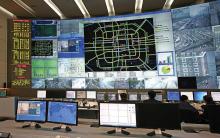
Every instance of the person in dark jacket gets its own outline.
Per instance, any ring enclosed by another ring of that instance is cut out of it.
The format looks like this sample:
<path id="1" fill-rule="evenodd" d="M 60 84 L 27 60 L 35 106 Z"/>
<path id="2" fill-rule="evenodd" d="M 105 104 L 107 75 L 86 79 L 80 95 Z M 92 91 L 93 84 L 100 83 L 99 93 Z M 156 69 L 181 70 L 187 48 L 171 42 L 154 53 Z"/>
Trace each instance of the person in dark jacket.
<path id="1" fill-rule="evenodd" d="M 203 114 L 202 112 L 201 117 L 202 123 L 208 123 L 209 122 L 208 115 L 208 106 L 211 105 L 216 105 L 216 103 L 214 102 L 212 97 L 208 95 L 205 95 L 203 98 L 203 100 L 205 103 L 206 104 L 201 106 L 201 107 L 203 111 Z"/>
<path id="2" fill-rule="evenodd" d="M 148 93 L 149 99 L 148 100 L 144 100 L 144 103 L 161 103 L 161 102 L 155 99 L 156 95 L 156 92 L 152 91 L 149 91 Z"/>
<path id="3" fill-rule="evenodd" d="M 121 101 L 123 102 L 127 102 L 128 101 L 128 97 L 127 93 L 120 93 Z"/>

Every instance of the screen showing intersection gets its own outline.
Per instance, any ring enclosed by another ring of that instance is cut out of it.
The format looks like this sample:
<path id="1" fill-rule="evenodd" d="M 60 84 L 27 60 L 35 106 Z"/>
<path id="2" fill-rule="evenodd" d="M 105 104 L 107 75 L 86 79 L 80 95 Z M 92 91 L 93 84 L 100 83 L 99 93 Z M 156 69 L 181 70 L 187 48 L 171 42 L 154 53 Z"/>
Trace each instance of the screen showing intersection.
<path id="1" fill-rule="evenodd" d="M 46 101 L 18 101 L 17 108 L 16 116 L 16 120 L 21 121 L 38 121 L 42 122 L 46 121 Z"/>
<path id="2" fill-rule="evenodd" d="M 60 123 L 74 125 L 78 124 L 77 123 L 77 103 L 69 102 L 54 102 L 50 101 L 49 103 L 48 101 L 48 110 L 47 121 L 51 122 Z"/>
<path id="3" fill-rule="evenodd" d="M 105 126 L 115 126 L 115 127 L 119 126 L 124 127 L 122 126 L 132 127 L 136 127 L 136 111 L 135 104 L 128 104 L 110 103 L 100 103 L 100 125 Z"/>
<path id="4" fill-rule="evenodd" d="M 220 1 L 200 4 L 169 10 L 171 11 L 163 11 L 107 17 L 65 20 L 32 20 L 32 37 L 31 44 L 32 88 L 39 89 L 48 89 L 52 88 L 69 89 L 178 89 L 178 77 L 196 77 L 196 84 L 198 89 L 215 89 L 220 88 L 220 34 L 220 12 L 218 7 L 220 7 Z"/>

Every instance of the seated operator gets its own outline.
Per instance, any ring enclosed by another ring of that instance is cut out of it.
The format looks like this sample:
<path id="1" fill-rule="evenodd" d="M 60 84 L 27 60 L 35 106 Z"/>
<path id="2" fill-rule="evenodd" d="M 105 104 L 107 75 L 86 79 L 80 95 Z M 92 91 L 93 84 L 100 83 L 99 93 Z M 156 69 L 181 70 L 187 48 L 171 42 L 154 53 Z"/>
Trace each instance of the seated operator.
<path id="1" fill-rule="evenodd" d="M 156 95 L 156 94 L 157 93 L 152 90 L 148 92 L 149 99 L 148 100 L 144 100 L 144 103 L 161 103 L 161 102 L 155 99 Z"/>

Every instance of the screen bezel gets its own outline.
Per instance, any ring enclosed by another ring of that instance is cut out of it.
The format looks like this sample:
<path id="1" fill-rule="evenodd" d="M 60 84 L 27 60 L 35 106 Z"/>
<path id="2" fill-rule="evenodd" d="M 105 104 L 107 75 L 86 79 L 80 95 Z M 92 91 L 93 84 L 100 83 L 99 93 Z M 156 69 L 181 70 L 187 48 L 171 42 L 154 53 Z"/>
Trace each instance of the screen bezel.
<path id="1" fill-rule="evenodd" d="M 108 127 L 120 127 L 125 128 L 123 127 L 130 128 L 137 128 L 137 116 L 136 112 L 137 108 L 136 110 L 137 107 L 135 103 L 125 102 L 100 102 L 98 103 L 99 105 L 99 121 L 98 119 L 99 123 L 99 126 Z M 114 125 L 101 125 L 100 120 L 100 104 L 134 104 L 135 106 L 135 111 L 136 119 L 135 117 L 136 121 L 136 125 L 134 126 L 126 126 L 116 125 L 118 126 Z"/>
<path id="2" fill-rule="evenodd" d="M 47 101 L 47 107 L 46 122 L 48 122 L 53 123 L 66 125 L 77 126 L 78 124 L 78 102 L 66 101 L 55 101 L 49 100 L 51 101 Z M 76 110 L 77 108 L 76 113 L 76 124 L 67 123 L 61 122 L 50 121 L 48 120 L 49 110 L 49 102 L 53 102 L 66 103 L 75 103 L 76 105 Z"/>
<path id="3" fill-rule="evenodd" d="M 16 110 L 15 114 L 16 112 L 15 117 L 15 121 L 18 122 L 34 122 L 45 123 L 47 120 L 47 112 L 48 108 L 47 101 L 45 100 L 33 100 L 29 99 L 25 100 L 26 99 L 22 100 L 18 100 L 17 99 Z M 45 120 L 44 121 L 40 120 L 18 120 L 17 116 L 18 114 L 17 113 L 18 109 L 18 105 L 19 101 L 22 101 L 20 102 L 25 101 L 23 102 L 28 101 L 41 102 L 45 102 L 46 104 L 46 106 L 45 111 L 46 109 L 45 114 Z"/>

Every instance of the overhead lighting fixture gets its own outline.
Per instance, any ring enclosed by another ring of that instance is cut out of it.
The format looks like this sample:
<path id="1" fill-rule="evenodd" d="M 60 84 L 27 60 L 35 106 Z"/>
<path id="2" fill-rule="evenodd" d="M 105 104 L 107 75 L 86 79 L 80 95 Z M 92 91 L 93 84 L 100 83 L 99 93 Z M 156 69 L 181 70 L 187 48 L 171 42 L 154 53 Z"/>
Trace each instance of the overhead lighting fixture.
<path id="1" fill-rule="evenodd" d="M 15 15 L 6 9 L 1 6 L 0 7 L 0 11 L 1 11 L 12 18 L 16 18 L 16 15 Z"/>
<path id="2" fill-rule="evenodd" d="M 53 9 L 54 13 L 55 11 L 56 13 L 61 19 L 65 19 L 66 18 L 59 8 L 50 0 L 44 0 L 44 1 L 49 7 Z"/>
<path id="3" fill-rule="evenodd" d="M 170 9 L 172 4 L 173 4 L 174 0 L 166 0 L 165 5 L 164 3 L 163 9 Z"/>
<path id="4" fill-rule="evenodd" d="M 36 17 L 36 14 L 34 10 L 23 2 L 22 0 L 13 0 L 13 1 L 24 9 L 35 17 Z"/>
<path id="5" fill-rule="evenodd" d="M 109 16 L 114 16 L 115 14 L 114 6 L 113 1 L 114 0 L 105 0 L 105 1 L 107 8 Z"/>
<path id="6" fill-rule="evenodd" d="M 141 13 L 142 12 L 143 0 L 136 0 L 135 7 L 135 13 Z"/>
<path id="7" fill-rule="evenodd" d="M 82 0 L 74 0 L 77 5 L 84 16 L 85 18 L 89 18 L 90 16 L 90 15 Z"/>

